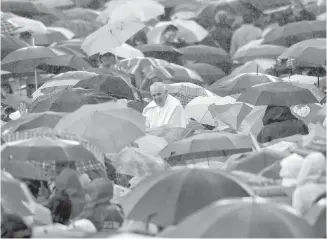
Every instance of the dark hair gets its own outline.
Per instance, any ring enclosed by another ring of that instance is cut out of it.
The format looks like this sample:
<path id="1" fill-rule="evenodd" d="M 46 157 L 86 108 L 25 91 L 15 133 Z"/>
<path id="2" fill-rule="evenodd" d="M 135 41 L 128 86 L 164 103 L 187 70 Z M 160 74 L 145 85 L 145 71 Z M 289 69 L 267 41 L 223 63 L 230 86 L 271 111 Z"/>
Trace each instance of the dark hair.
<path id="1" fill-rule="evenodd" d="M 107 53 L 101 54 L 99 55 L 99 59 L 102 64 L 102 58 L 105 57 L 115 57 L 115 55 L 109 52 L 105 52 Z"/>
<path id="2" fill-rule="evenodd" d="M 248 12 L 244 14 L 243 17 L 243 22 L 246 24 L 252 24 L 255 20 L 256 17 L 254 13 Z"/>
<path id="3" fill-rule="evenodd" d="M 167 27 L 163 32 L 162 34 L 165 34 L 166 32 L 173 31 L 178 31 L 178 28 L 177 27 L 173 25 L 171 25 L 167 26 Z"/>
<path id="4" fill-rule="evenodd" d="M 51 211 L 52 219 L 54 223 L 67 224 L 70 218 L 72 209 L 72 203 L 67 192 L 64 190 L 60 190 L 62 191 L 57 191 L 55 195 L 51 199 L 48 204 L 47 206 L 50 210 Z"/>
<path id="5" fill-rule="evenodd" d="M 29 39 L 33 36 L 32 35 L 29 31 L 25 31 L 25 32 L 20 33 L 20 38 L 25 39 Z"/>
<path id="6" fill-rule="evenodd" d="M 12 214 L 6 214 L 2 217 L 1 224 L 1 237 L 4 238 L 31 238 L 32 234 L 31 230 L 19 216 Z M 16 234 L 18 233 L 22 234 L 19 236 Z"/>
<path id="7" fill-rule="evenodd" d="M 10 84 L 9 84 L 3 83 L 5 84 L 1 84 L 2 89 L 4 87 L 8 87 L 9 89 L 9 94 L 13 94 L 13 90 Z"/>

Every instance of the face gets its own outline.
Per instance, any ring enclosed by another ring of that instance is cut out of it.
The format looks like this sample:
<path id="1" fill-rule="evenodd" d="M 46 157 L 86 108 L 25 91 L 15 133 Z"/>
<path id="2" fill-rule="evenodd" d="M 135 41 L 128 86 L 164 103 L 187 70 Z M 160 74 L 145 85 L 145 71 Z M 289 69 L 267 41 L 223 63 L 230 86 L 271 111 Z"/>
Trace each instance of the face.
<path id="1" fill-rule="evenodd" d="M 102 61 L 102 65 L 107 68 L 111 68 L 115 63 L 115 57 L 113 56 L 102 56 L 101 61 Z"/>
<path id="2" fill-rule="evenodd" d="M 168 94 L 168 92 L 163 90 L 164 89 L 156 88 L 150 88 L 150 92 L 153 99 L 158 106 L 163 107 L 167 98 Z"/>
<path id="3" fill-rule="evenodd" d="M 32 96 L 32 95 L 36 90 L 35 85 L 33 84 L 28 84 L 30 85 L 27 85 L 26 90 L 26 94 L 30 99 Z"/>
<path id="4" fill-rule="evenodd" d="M 178 36 L 178 31 L 167 31 L 164 35 L 164 39 L 167 41 L 174 41 Z"/>
<path id="5" fill-rule="evenodd" d="M 10 94 L 11 90 L 10 86 L 6 84 L 2 85 L 2 87 L 3 93 L 8 94 Z"/>

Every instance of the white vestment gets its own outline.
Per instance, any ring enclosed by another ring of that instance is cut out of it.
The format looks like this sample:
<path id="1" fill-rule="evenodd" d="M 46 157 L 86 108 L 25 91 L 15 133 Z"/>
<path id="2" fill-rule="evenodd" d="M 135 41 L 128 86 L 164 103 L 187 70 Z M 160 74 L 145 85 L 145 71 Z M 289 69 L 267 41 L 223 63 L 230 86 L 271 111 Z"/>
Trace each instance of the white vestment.
<path id="1" fill-rule="evenodd" d="M 188 120 L 183 107 L 178 99 L 170 95 L 169 94 L 163 107 L 158 106 L 153 100 L 145 107 L 143 111 L 143 115 L 146 119 L 146 128 L 155 128 L 163 126 L 168 125 L 175 127 L 179 127 L 186 128 L 187 124 L 188 124 Z"/>

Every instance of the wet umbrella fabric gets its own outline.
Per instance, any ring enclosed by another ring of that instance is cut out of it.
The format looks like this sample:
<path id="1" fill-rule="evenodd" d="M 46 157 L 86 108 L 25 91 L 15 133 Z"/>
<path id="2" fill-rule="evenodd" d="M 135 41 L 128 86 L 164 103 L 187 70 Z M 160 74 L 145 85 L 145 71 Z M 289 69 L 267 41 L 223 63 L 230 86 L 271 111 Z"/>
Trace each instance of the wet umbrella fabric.
<path id="1" fill-rule="evenodd" d="M 220 171 L 211 171 L 203 169 L 184 169 L 182 170 L 172 170 L 147 178 L 143 181 L 121 201 L 121 203 L 128 219 L 136 220 L 146 222 L 151 214 L 152 216 L 151 223 L 164 227 L 177 224 L 187 216 L 199 209 L 216 200 L 228 197 L 242 197 L 252 195 L 251 190 L 231 175 Z"/>
<path id="2" fill-rule="evenodd" d="M 268 238 L 308 238 L 317 237 L 312 227 L 291 207 L 260 199 L 250 199 L 233 199 L 216 202 L 196 212 L 179 224 L 176 228 L 169 231 L 167 233 L 163 232 L 160 236 L 165 237 L 173 237 L 178 238 L 182 237 L 203 238 L 230 238 L 234 237 L 249 238 L 257 238 L 261 237 Z M 238 230 L 225 230 L 231 225 L 235 226 Z M 208 222 L 203 224 L 203 218 Z M 205 227 L 198 227 L 205 224 Z"/>

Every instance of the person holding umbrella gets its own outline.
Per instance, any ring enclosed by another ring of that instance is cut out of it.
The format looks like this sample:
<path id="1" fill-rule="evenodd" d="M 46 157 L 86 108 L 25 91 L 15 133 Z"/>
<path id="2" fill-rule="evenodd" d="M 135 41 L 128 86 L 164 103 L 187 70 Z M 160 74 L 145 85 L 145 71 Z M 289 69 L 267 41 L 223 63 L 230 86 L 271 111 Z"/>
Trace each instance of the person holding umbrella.
<path id="1" fill-rule="evenodd" d="M 100 64 L 99 68 L 104 68 L 109 69 L 111 68 L 116 64 L 117 58 L 115 55 L 109 52 L 105 52 L 105 53 L 99 55 L 99 58 Z"/>
<path id="2" fill-rule="evenodd" d="M 178 37 L 179 31 L 179 30 L 177 27 L 173 25 L 170 25 L 162 32 L 160 41 L 161 43 L 162 44 L 171 46 L 177 48 L 181 48 L 186 46 L 186 42 L 182 38 Z"/>
<path id="3" fill-rule="evenodd" d="M 307 135 L 309 132 L 308 126 L 301 120 L 296 118 L 292 113 L 289 107 L 269 105 L 266 110 L 263 119 L 262 119 L 264 127 L 262 128 L 257 137 L 258 143 L 264 143 L 269 142 L 275 139 L 282 138 L 290 136 L 297 134 L 303 135 Z"/>

